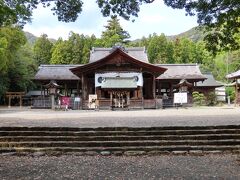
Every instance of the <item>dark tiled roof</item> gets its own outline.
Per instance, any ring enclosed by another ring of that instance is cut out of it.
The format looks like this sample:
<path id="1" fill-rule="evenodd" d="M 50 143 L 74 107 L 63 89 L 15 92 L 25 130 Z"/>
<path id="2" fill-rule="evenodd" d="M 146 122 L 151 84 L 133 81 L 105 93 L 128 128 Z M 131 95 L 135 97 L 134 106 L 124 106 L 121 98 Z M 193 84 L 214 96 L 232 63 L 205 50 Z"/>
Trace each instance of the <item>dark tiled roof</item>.
<path id="1" fill-rule="evenodd" d="M 231 73 L 227 75 L 226 76 L 227 79 L 240 78 L 240 70 L 237 71 L 232 73 Z"/>
<path id="2" fill-rule="evenodd" d="M 144 47 L 134 47 L 132 48 L 125 48 L 125 52 L 130 56 L 131 56 L 136 59 L 144 62 L 148 62 L 147 52 L 146 51 Z M 90 58 L 89 63 L 95 62 L 105 57 L 111 53 L 112 52 L 112 48 L 93 48 L 90 53 Z"/>
<path id="3" fill-rule="evenodd" d="M 169 79 L 180 79 L 178 80 L 184 79 L 188 79 L 186 80 L 192 79 L 201 80 L 206 79 L 201 72 L 198 65 L 196 64 L 155 64 L 159 66 L 167 69 L 164 73 L 157 78 L 158 79 L 162 80 Z"/>
<path id="4" fill-rule="evenodd" d="M 39 69 L 34 78 L 36 80 L 79 80 L 79 77 L 78 77 L 72 73 L 69 69 L 72 68 L 77 67 L 82 65 L 40 65 Z"/>
<path id="5" fill-rule="evenodd" d="M 197 82 L 196 86 L 199 87 L 220 87 L 224 85 L 216 81 L 212 74 L 210 73 L 206 73 L 208 74 L 203 74 L 207 79 L 202 82 L 200 81 L 201 82 Z"/>
<path id="6" fill-rule="evenodd" d="M 40 96 L 41 95 L 41 91 L 39 90 L 31 90 L 33 91 L 28 91 L 26 95 L 24 96 L 28 97 L 35 96 Z"/>

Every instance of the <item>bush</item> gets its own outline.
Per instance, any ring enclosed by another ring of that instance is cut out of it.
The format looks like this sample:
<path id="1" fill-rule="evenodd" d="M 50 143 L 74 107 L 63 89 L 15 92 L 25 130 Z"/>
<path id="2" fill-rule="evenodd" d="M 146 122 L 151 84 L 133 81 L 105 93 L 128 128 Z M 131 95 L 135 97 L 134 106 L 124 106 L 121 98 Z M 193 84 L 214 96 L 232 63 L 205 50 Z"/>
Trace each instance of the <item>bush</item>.
<path id="1" fill-rule="evenodd" d="M 206 104 L 209 106 L 212 106 L 217 104 L 216 96 L 215 92 L 210 92 L 207 96 L 206 102 L 207 100 Z"/>
<path id="2" fill-rule="evenodd" d="M 235 99 L 235 88 L 233 87 L 226 87 L 225 92 L 226 92 L 226 96 L 230 96 L 230 100 L 232 103 Z"/>
<path id="3" fill-rule="evenodd" d="M 196 105 L 200 106 L 204 104 L 205 100 L 205 96 L 203 94 L 196 91 L 195 91 L 192 93 L 193 97 L 193 103 Z"/>

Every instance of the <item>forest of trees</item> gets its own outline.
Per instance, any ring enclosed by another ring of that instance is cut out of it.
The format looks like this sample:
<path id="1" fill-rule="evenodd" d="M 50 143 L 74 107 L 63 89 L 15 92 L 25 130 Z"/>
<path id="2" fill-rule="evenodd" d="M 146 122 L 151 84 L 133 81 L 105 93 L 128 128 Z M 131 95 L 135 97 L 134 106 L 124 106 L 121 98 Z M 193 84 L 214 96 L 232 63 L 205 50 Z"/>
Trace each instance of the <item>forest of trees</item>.
<path id="1" fill-rule="evenodd" d="M 192 41 L 191 39 L 178 37 L 174 39 L 170 39 L 163 34 L 158 35 L 154 33 L 135 41 L 129 41 L 130 34 L 120 26 L 119 20 L 116 16 L 112 16 L 105 27 L 100 38 L 96 38 L 95 35 L 89 36 L 72 32 L 66 40 L 60 38 L 55 41 L 50 40 L 45 33 L 38 38 L 33 45 L 28 42 L 23 31 L 19 28 L 11 26 L 4 26 L 0 27 L 0 103 L 2 103 L 4 95 L 6 91 L 27 91 L 36 88 L 32 80 L 40 64 L 83 64 L 88 63 L 91 47 L 111 47 L 120 42 L 123 46 L 130 47 L 140 47 L 145 46 L 147 50 L 150 63 L 164 64 L 179 63 L 199 63 L 203 72 L 209 71 L 213 73 L 218 80 L 226 81 L 225 76 L 227 72 L 232 72 L 240 69 L 240 50 L 230 51 L 222 51 L 217 53 L 216 56 L 212 54 L 207 50 L 203 41 Z M 229 65 L 227 70 L 226 63 L 230 64 Z M 240 39 L 238 34 L 236 38 Z"/>

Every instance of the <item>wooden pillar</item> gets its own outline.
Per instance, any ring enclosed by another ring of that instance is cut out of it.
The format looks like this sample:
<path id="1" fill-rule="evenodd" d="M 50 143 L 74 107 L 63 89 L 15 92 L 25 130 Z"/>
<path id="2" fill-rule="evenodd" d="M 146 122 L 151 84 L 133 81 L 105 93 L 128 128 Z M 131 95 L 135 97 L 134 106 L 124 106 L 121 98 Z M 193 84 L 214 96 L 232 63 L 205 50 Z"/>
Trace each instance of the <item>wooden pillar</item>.
<path id="1" fill-rule="evenodd" d="M 235 104 L 234 102 L 235 105 L 233 106 L 237 106 L 238 96 L 238 88 L 237 77 L 235 80 Z"/>
<path id="2" fill-rule="evenodd" d="M 67 90 L 67 85 L 65 81 L 64 86 L 65 96 L 67 96 L 68 95 Z"/>
<path id="3" fill-rule="evenodd" d="M 42 89 L 43 91 L 42 85 L 42 83 L 40 87 L 41 91 L 41 98 L 43 94 Z"/>
<path id="4" fill-rule="evenodd" d="M 127 103 L 126 101 L 127 105 L 128 110 L 130 106 L 130 92 L 128 90 L 127 95 Z"/>
<path id="5" fill-rule="evenodd" d="M 9 99 L 8 108 L 12 107 L 11 106 L 11 95 L 9 95 L 8 98 Z"/>
<path id="6" fill-rule="evenodd" d="M 142 103 L 141 101 L 142 107 L 143 110 L 144 108 L 144 102 L 143 91 L 143 87 L 141 85 L 140 89 L 141 95 L 141 99 Z"/>
<path id="7" fill-rule="evenodd" d="M 41 89 L 41 100 L 40 104 L 42 107 L 43 95 L 43 91 L 42 93 L 43 90 L 42 83 L 40 87 Z"/>
<path id="8" fill-rule="evenodd" d="M 22 95 L 20 95 L 19 99 L 20 97 L 20 108 L 22 108 Z"/>
<path id="9" fill-rule="evenodd" d="M 44 89 L 43 102 L 43 106 L 45 107 L 46 106 L 45 99 L 45 87 Z"/>
<path id="10" fill-rule="evenodd" d="M 153 83 L 153 99 L 157 98 L 156 97 L 156 85 L 155 80 L 155 76 L 154 74 L 152 79 Z"/>
<path id="11" fill-rule="evenodd" d="M 161 93 L 161 84 L 159 80 L 158 81 L 158 94 L 160 97 Z"/>
<path id="12" fill-rule="evenodd" d="M 77 84 L 77 95 L 81 94 L 79 92 L 79 83 L 80 83 L 78 79 Z"/>
<path id="13" fill-rule="evenodd" d="M 112 102 L 113 104 L 113 95 L 111 90 L 110 92 L 110 108 L 111 110 L 113 106 Z"/>
<path id="14" fill-rule="evenodd" d="M 84 88 L 85 81 L 84 83 L 84 78 L 83 73 L 81 77 L 82 87 L 82 95 L 81 93 L 82 99 L 82 107 L 84 107 L 85 93 L 85 86 Z"/>

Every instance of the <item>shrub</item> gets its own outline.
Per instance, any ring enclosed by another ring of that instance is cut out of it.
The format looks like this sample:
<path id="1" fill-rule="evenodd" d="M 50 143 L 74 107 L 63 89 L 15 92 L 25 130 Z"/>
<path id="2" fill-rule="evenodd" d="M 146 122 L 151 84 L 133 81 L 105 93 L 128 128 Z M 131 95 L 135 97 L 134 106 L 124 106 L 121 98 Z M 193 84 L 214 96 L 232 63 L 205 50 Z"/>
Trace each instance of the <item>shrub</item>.
<path id="1" fill-rule="evenodd" d="M 200 106 L 204 104 L 205 100 L 205 96 L 203 94 L 196 91 L 195 91 L 192 93 L 193 97 L 193 103 L 196 105 Z"/>
<path id="2" fill-rule="evenodd" d="M 207 96 L 206 100 L 207 102 L 206 101 L 207 105 L 212 106 L 217 104 L 217 101 L 215 92 L 210 92 Z"/>
<path id="3" fill-rule="evenodd" d="M 235 99 L 235 88 L 233 87 L 226 87 L 225 92 L 226 92 L 226 96 L 230 96 L 230 100 L 232 103 Z"/>

